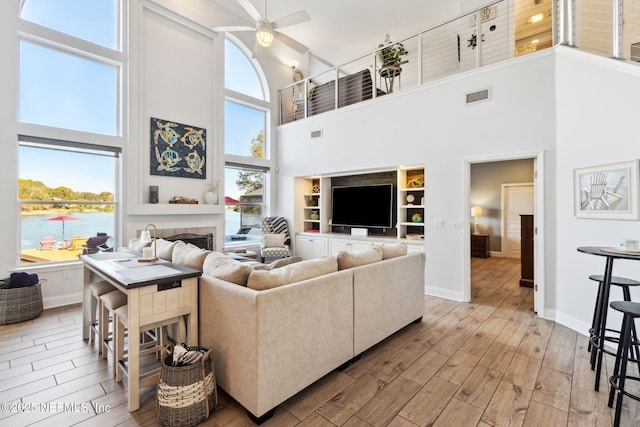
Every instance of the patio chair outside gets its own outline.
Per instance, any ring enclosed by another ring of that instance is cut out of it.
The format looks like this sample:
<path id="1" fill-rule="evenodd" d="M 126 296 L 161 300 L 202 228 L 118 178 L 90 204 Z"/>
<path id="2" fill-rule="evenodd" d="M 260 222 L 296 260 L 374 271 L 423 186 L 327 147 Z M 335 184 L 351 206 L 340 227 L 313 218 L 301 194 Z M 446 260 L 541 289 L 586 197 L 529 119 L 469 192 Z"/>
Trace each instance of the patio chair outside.
<path id="1" fill-rule="evenodd" d="M 45 250 L 54 249 L 56 243 L 55 239 L 51 236 L 47 236 L 43 237 L 39 243 L 40 243 L 40 250 Z"/>

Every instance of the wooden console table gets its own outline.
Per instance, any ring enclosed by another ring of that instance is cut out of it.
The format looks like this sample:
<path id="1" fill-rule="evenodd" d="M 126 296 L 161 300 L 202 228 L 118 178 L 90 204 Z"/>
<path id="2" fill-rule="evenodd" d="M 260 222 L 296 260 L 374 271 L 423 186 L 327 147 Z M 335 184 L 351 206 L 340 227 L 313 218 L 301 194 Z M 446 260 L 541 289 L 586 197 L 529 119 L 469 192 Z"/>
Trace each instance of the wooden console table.
<path id="1" fill-rule="evenodd" d="M 182 316 L 186 317 L 186 330 L 180 329 L 178 339 L 192 346 L 198 345 L 198 277 L 202 274 L 200 271 L 162 260 L 141 263 L 135 254 L 124 252 L 115 252 L 80 256 L 84 266 L 83 303 L 83 339 L 89 339 L 91 315 L 91 293 L 89 286 L 94 275 L 109 282 L 121 291 L 127 294 L 129 323 L 128 328 L 128 337 L 137 337 L 145 327 L 164 320 Z M 130 412 L 140 408 L 140 390 L 141 386 L 140 371 L 140 349 L 138 345 L 130 345 L 128 350 L 129 376 L 128 399 Z"/>
<path id="2" fill-rule="evenodd" d="M 487 258 L 490 257 L 490 234 L 471 234 L 471 256 Z"/>

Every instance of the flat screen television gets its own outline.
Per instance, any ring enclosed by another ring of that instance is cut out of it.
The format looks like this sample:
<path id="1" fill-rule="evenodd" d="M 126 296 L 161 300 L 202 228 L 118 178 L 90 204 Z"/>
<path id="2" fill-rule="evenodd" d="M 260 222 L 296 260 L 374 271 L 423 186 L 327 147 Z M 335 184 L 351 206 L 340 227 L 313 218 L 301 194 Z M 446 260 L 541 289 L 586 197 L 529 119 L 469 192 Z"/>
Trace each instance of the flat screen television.
<path id="1" fill-rule="evenodd" d="M 332 226 L 342 226 L 372 228 L 393 228 L 393 201 L 394 195 L 393 188 L 393 184 L 372 184 L 374 185 L 351 186 L 337 186 L 332 188 Z"/>

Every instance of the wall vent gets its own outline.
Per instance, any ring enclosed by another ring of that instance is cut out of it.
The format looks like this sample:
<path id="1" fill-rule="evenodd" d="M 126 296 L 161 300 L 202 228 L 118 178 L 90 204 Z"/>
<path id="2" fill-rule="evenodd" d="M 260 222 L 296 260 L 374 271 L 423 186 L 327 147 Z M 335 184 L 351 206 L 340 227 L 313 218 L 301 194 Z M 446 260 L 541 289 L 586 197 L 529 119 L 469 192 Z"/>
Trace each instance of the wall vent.
<path id="1" fill-rule="evenodd" d="M 322 130 L 314 130 L 316 131 L 311 131 L 311 138 L 313 139 L 318 138 L 322 138 L 323 134 Z"/>
<path id="2" fill-rule="evenodd" d="M 489 89 L 486 89 L 475 92 L 466 94 L 465 96 L 466 100 L 465 104 L 469 104 L 481 101 L 485 101 L 489 99 Z"/>

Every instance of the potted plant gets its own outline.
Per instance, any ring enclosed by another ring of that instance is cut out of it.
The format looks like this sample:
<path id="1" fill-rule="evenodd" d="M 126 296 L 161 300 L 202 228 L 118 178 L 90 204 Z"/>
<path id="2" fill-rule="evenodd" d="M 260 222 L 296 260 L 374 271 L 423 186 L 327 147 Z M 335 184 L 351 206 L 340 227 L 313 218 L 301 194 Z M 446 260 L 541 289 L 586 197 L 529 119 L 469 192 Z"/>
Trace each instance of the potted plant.
<path id="1" fill-rule="evenodd" d="M 395 43 L 390 40 L 389 34 L 386 34 L 384 42 L 380 43 L 376 52 L 376 54 L 383 67 L 388 66 L 398 66 L 409 61 L 406 60 L 403 61 L 401 57 L 407 55 L 408 52 L 402 43 Z"/>

